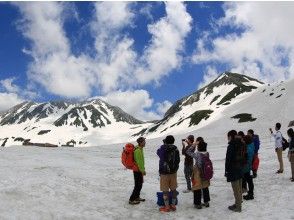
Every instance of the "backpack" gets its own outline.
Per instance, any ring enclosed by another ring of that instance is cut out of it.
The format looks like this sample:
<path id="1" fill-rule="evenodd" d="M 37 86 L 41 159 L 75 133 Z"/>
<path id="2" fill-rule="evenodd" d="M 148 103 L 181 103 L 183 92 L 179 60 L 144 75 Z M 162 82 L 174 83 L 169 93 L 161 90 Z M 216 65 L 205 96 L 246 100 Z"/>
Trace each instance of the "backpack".
<path id="1" fill-rule="evenodd" d="M 282 139 L 282 146 L 284 152 L 289 146 L 289 142 L 285 139 L 280 131 L 279 132 L 281 133 Z"/>
<path id="2" fill-rule="evenodd" d="M 282 143 L 283 151 L 285 151 L 289 146 L 289 142 L 282 136 Z"/>
<path id="3" fill-rule="evenodd" d="M 134 169 L 136 166 L 136 164 L 134 160 L 134 156 L 135 146 L 133 144 L 129 143 L 127 143 L 123 149 L 121 157 L 121 161 L 124 166 L 128 169 Z"/>
<path id="4" fill-rule="evenodd" d="M 176 147 L 172 148 L 171 148 L 167 146 L 166 149 L 166 154 L 163 165 L 163 172 L 167 174 L 171 174 L 176 173 L 179 167 L 179 152 L 177 148 Z"/>
<path id="5" fill-rule="evenodd" d="M 201 170 L 202 177 L 204 180 L 208 180 L 212 179 L 213 175 L 213 167 L 212 162 L 209 157 L 209 153 L 208 155 L 201 154 L 202 165 Z"/>

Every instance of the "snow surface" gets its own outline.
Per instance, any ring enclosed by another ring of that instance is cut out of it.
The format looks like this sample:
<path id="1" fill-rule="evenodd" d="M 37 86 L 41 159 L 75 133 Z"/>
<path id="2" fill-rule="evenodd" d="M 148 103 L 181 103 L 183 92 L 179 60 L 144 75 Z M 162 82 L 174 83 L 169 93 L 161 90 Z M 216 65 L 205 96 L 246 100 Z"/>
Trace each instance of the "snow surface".
<path id="1" fill-rule="evenodd" d="M 211 202 L 211 207 L 198 210 L 193 208 L 193 193 L 183 194 L 182 191 L 186 186 L 183 170 L 183 156 L 181 162 L 178 177 L 179 204 L 175 213 L 160 213 L 156 204 L 156 193 L 159 189 L 158 160 L 156 153 L 157 148 L 161 143 L 161 139 L 147 139 L 147 144 L 145 149 L 146 175 L 141 195 L 147 201 L 136 206 L 129 205 L 128 200 L 133 188 L 133 175 L 131 171 L 123 168 L 120 161 L 120 156 L 123 144 L 83 148 L 68 148 L 64 147 L 52 148 L 25 147 L 19 146 L 1 148 L 0 162 L 1 166 L 0 173 L 1 178 L 0 203 L 0 219 L 218 219 L 294 219 L 293 183 L 289 181 L 290 173 L 290 165 L 284 152 L 285 173 L 279 175 L 275 174 L 278 164 L 273 147 L 274 142 L 270 139 L 269 135 L 263 137 L 260 152 L 260 168 L 258 172 L 258 178 L 254 179 L 255 189 L 255 199 L 251 201 L 243 201 L 243 213 L 233 213 L 227 209 L 227 206 L 232 205 L 234 201 L 231 186 L 224 177 L 224 163 L 227 141 L 225 135 L 213 136 L 210 132 L 202 136 L 206 139 L 214 167 L 215 174 L 211 182 L 210 190 Z M 189 134 L 181 136 L 176 136 L 176 141 L 180 140 Z M 180 147 L 180 143 L 176 142 L 177 146 Z M 197 137 L 198 133 L 193 132 Z"/>

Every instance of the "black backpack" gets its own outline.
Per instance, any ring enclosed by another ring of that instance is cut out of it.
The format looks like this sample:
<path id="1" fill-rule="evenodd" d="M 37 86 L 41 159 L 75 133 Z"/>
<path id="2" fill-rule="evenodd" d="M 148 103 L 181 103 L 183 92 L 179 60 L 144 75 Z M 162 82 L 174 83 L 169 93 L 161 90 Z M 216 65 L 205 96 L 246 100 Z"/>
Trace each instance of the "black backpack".
<path id="1" fill-rule="evenodd" d="M 163 166 L 163 173 L 167 174 L 171 174 L 176 173 L 179 167 L 180 160 L 179 159 L 179 153 L 178 149 L 174 146 L 170 146 L 166 145 L 166 149 L 165 147 L 166 153 L 165 158 Z"/>
<path id="2" fill-rule="evenodd" d="M 282 146 L 284 152 L 289 146 L 289 142 L 285 139 L 280 131 L 279 132 L 281 133 L 282 139 Z"/>

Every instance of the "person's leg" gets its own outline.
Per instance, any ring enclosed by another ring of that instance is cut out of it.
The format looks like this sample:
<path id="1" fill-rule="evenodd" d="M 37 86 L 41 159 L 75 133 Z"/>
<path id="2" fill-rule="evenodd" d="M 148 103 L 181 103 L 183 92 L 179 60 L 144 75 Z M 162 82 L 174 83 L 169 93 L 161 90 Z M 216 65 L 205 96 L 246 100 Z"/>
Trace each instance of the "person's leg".
<path id="1" fill-rule="evenodd" d="M 134 188 L 131 196 L 129 200 L 132 202 L 136 200 L 138 197 L 139 194 L 140 196 L 140 191 L 142 187 L 141 185 L 140 187 L 140 177 L 141 179 L 140 174 L 141 176 L 143 175 L 139 172 L 133 172 L 134 176 Z"/>
<path id="2" fill-rule="evenodd" d="M 192 186 L 191 188 L 191 181 L 192 171 L 190 167 L 190 166 L 185 165 L 184 170 L 185 177 L 187 186 L 187 190 L 191 190 Z"/>
<path id="3" fill-rule="evenodd" d="M 248 183 L 249 190 L 247 195 L 246 195 L 242 197 L 246 200 L 250 200 L 254 199 L 254 188 L 253 179 L 251 175 L 250 176 L 250 172 L 248 172 L 244 174 L 244 178 L 245 178 L 247 183 Z"/>
<path id="4" fill-rule="evenodd" d="M 291 163 L 292 179 L 294 179 L 294 162 L 293 160 Z M 291 157 L 294 157 L 294 156 L 293 156 Z M 294 159 L 294 158 L 293 159 L 294 161 Z"/>
<path id="5" fill-rule="evenodd" d="M 242 195 L 242 179 L 241 179 L 231 182 L 232 188 L 234 193 L 235 203 L 234 205 L 229 207 L 229 209 L 234 210 L 241 211 Z"/>
<path id="6" fill-rule="evenodd" d="M 277 151 L 277 155 L 279 163 L 280 168 L 279 169 L 280 172 L 283 172 L 283 163 L 282 152 L 282 148 L 278 148 Z"/>
<path id="7" fill-rule="evenodd" d="M 242 178 L 242 193 L 246 193 L 247 191 L 247 182 L 245 176 Z"/>
<path id="8" fill-rule="evenodd" d="M 194 192 L 194 205 L 197 206 L 201 206 L 201 196 L 202 192 L 201 194 L 201 189 L 197 190 L 194 190 L 193 194 Z"/>
<path id="9" fill-rule="evenodd" d="M 208 202 L 209 204 L 210 198 L 209 188 L 208 187 L 203 189 L 202 188 L 204 203 L 207 208 L 209 206 Z"/>

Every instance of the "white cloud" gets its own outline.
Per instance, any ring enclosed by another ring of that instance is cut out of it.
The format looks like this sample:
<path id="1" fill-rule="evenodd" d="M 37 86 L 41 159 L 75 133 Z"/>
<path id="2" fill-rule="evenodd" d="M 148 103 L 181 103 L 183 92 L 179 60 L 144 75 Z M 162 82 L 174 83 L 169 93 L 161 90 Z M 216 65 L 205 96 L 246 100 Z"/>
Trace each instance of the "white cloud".
<path id="1" fill-rule="evenodd" d="M 15 81 L 15 79 L 13 76 L 12 78 L 8 78 L 3 80 L 0 80 L 0 87 L 1 87 L 6 91 L 10 93 L 18 93 L 20 89 L 19 88 L 17 85 L 13 84 L 13 81 Z"/>
<path id="2" fill-rule="evenodd" d="M 18 6 L 23 18 L 19 24 L 19 28 L 22 32 L 24 36 L 30 40 L 32 44 L 30 49 L 25 49 L 26 53 L 31 55 L 34 60 L 29 66 L 28 75 L 29 80 L 39 83 L 49 92 L 58 95 L 68 97 L 85 97 L 91 94 L 91 88 L 95 83 L 95 76 L 91 68 L 92 64 L 88 57 L 82 54 L 81 56 L 77 57 L 72 54 L 70 48 L 70 44 L 63 29 L 63 18 L 67 10 L 68 5 L 64 3 L 53 2 L 29 3 L 25 3 L 14 3 Z M 72 10 L 71 6 L 68 7 Z"/>
<path id="3" fill-rule="evenodd" d="M 225 28 L 229 26 L 235 28 L 243 29 L 244 31 L 240 34 L 232 33 L 214 38 L 206 37 L 197 41 L 197 47 L 192 60 L 196 63 L 208 63 L 223 64 L 227 65 L 229 69 L 252 76 L 264 81 L 269 82 L 284 80 L 290 77 L 294 77 L 294 53 L 293 55 L 294 44 L 293 40 L 294 34 L 293 24 L 294 18 L 294 4 L 290 2 L 281 2 L 277 3 L 271 2 L 234 2 L 232 3 L 225 3 L 224 8 L 225 16 L 218 21 L 219 29 Z M 210 45 L 213 49 L 208 49 Z"/>
<path id="4" fill-rule="evenodd" d="M 129 114 L 139 119 L 144 121 L 155 120 L 161 119 L 165 113 L 172 104 L 166 100 L 161 103 L 154 103 L 154 101 L 151 97 L 147 90 L 129 90 L 127 91 L 118 91 L 106 94 L 106 96 L 98 97 L 104 101 L 112 105 L 119 107 Z M 152 108 L 154 105 L 156 109 L 152 110 Z"/>
<path id="5" fill-rule="evenodd" d="M 163 116 L 172 105 L 172 103 L 166 100 L 165 101 L 161 103 L 157 103 L 156 106 L 156 112 L 162 116 Z"/>
<path id="6" fill-rule="evenodd" d="M 141 84 L 145 84 L 154 81 L 158 83 L 160 79 L 164 76 L 168 75 L 170 71 L 177 68 L 181 66 L 182 57 L 181 53 L 183 52 L 184 44 L 184 40 L 187 35 L 191 30 L 191 25 L 192 19 L 188 12 L 187 14 L 186 8 L 184 4 L 180 2 L 166 2 L 166 13 L 167 15 L 156 22 L 154 24 L 148 25 L 148 31 L 152 34 L 152 38 L 151 43 L 145 51 L 143 56 L 140 61 L 141 61 L 141 65 L 137 68 L 135 73 L 137 79 Z"/>
<path id="7" fill-rule="evenodd" d="M 16 93 L 1 93 L 0 91 L 0 112 L 5 111 L 18 104 L 19 104 L 24 101 L 24 100 L 19 97 Z"/>
<path id="8" fill-rule="evenodd" d="M 211 82 L 217 77 L 219 73 L 218 73 L 216 68 L 213 66 L 207 66 L 206 71 L 204 74 L 202 82 L 198 85 L 198 89 L 199 89 L 205 86 Z"/>

